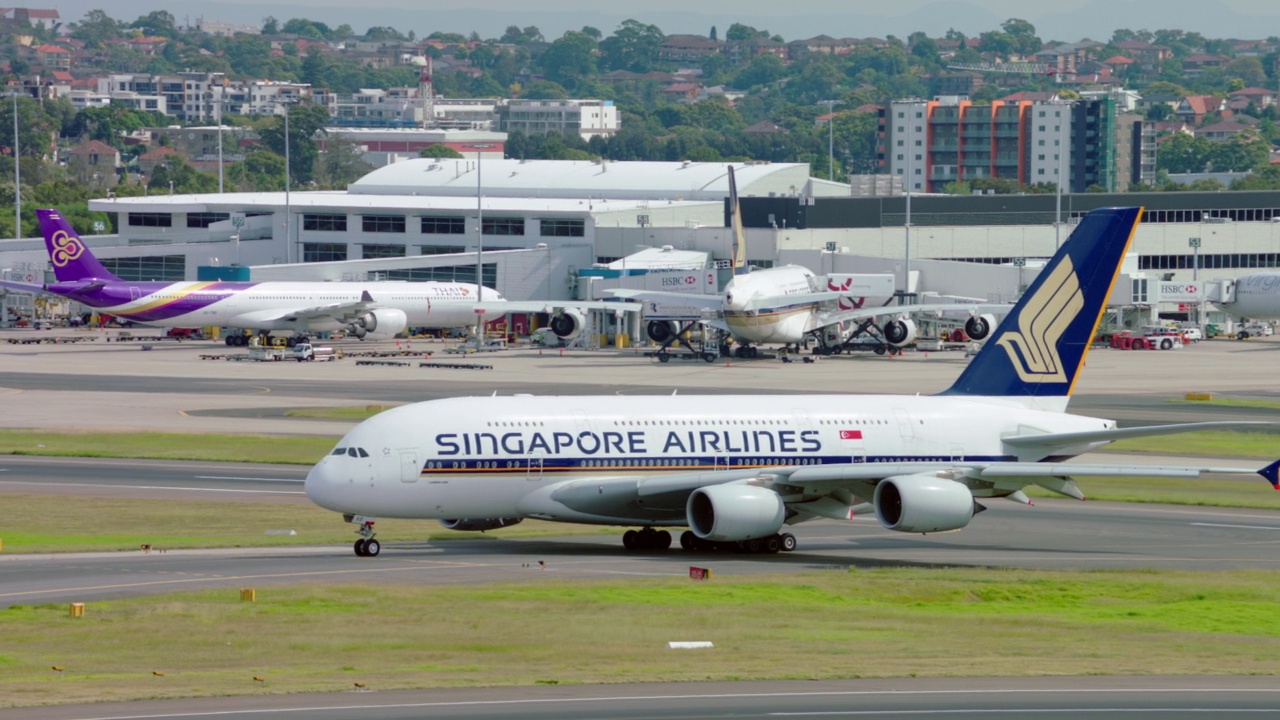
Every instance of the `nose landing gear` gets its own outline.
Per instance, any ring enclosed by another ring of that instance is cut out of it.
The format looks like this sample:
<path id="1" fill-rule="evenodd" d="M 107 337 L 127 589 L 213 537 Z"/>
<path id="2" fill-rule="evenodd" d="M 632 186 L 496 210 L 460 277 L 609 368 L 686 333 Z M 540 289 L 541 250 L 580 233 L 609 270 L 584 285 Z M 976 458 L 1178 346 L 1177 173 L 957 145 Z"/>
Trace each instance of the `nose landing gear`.
<path id="1" fill-rule="evenodd" d="M 354 550 L 356 555 L 360 557 L 375 557 L 379 555 L 380 551 L 380 543 L 377 539 L 373 527 L 376 521 L 372 520 L 364 520 L 356 532 L 361 538 L 354 543 Z"/>

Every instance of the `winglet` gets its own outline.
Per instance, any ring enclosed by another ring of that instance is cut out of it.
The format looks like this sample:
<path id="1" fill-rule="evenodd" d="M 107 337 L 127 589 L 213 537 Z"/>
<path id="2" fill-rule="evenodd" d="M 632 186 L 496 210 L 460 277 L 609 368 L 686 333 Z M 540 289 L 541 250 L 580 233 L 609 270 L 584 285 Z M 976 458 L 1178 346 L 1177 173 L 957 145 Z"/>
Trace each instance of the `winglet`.
<path id="1" fill-rule="evenodd" d="M 1276 490 L 1280 490 L 1280 460 L 1277 460 L 1257 472 L 1270 482 Z"/>

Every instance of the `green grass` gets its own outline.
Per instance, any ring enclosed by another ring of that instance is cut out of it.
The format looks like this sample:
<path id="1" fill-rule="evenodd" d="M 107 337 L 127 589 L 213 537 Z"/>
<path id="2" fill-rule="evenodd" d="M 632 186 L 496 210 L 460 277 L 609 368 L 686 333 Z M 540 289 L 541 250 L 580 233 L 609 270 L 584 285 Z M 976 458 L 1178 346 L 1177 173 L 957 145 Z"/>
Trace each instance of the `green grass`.
<path id="1" fill-rule="evenodd" d="M 1249 398 L 1235 398 L 1215 396 L 1212 400 L 1190 400 L 1183 398 L 1174 398 L 1167 401 L 1173 403 L 1199 405 L 1206 406 L 1240 407 L 1251 408 L 1280 409 L 1280 401 Z"/>
<path id="2" fill-rule="evenodd" d="M 358 421 L 370 418 L 394 406 L 382 405 L 370 405 L 362 407 L 339 407 L 294 409 L 286 412 L 286 416 L 291 417 L 342 420 L 353 420 Z"/>
<path id="3" fill-rule="evenodd" d="M 257 603 L 240 603 L 237 588 L 177 594 L 160 598 L 88 602 L 84 618 L 70 619 L 65 604 L 0 609 L 0 636 L 5 638 L 0 677 L 0 704 L 21 705 L 127 699 L 350 690 L 356 681 L 376 690 L 421 687 L 868 677 L 1267 673 L 1280 648 L 1280 623 L 1274 618 L 1275 572 L 1066 572 L 978 569 L 879 569 L 763 578 L 573 582 L 546 575 L 533 582 L 477 587 L 431 587 L 381 584 L 258 588 Z M 704 651 L 668 651 L 668 640 L 709 640 L 716 646 Z M 49 670 L 52 665 L 66 666 L 65 676 Z M 512 565 L 512 572 L 540 572 Z"/>
<path id="4" fill-rule="evenodd" d="M 251 502 L 167 499 L 163 500 L 36 494 L 3 494 L 3 505 L 10 510 L 0 531 L 4 553 L 136 551 L 144 544 L 170 549 L 332 544 L 355 542 L 355 525 L 344 523 L 338 514 L 319 508 L 300 496 L 273 496 L 271 500 L 258 499 Z M 383 537 L 416 541 L 493 537 L 515 538 L 594 534 L 618 534 L 619 529 L 531 521 L 485 533 L 451 531 L 430 520 L 379 519 L 377 526 Z M 297 535 L 267 535 L 267 530 L 294 530 Z"/>
<path id="5" fill-rule="evenodd" d="M 1121 440 L 1111 444 L 1105 450 L 1159 454 L 1186 455 L 1212 457 L 1252 458 L 1275 459 L 1280 456 L 1280 435 L 1271 433 L 1220 431 L 1203 431 L 1145 438 Z"/>
<path id="6" fill-rule="evenodd" d="M 1077 484 L 1090 501 L 1109 501 L 1265 509 L 1280 510 L 1280 495 L 1260 476 L 1224 478 L 1164 478 L 1096 477 L 1077 480 Z M 1028 486 L 1024 492 L 1033 498 L 1062 497 L 1035 486 Z"/>
<path id="7" fill-rule="evenodd" d="M 0 454 L 212 461 L 311 465 L 331 450 L 337 438 L 294 436 L 159 433 L 55 432 L 20 430 L 0 430 Z"/>

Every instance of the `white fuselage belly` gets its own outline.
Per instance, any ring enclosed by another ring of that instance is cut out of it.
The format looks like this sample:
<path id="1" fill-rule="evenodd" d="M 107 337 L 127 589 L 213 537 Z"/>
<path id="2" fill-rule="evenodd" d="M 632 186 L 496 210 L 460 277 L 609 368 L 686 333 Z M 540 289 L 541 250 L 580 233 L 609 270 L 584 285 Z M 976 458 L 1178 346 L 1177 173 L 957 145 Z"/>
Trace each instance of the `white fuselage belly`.
<path id="1" fill-rule="evenodd" d="M 589 481 L 582 486 L 594 493 L 597 484 L 615 478 L 654 478 L 676 473 L 847 463 L 1034 461 L 1044 457 L 1012 454 L 1001 443 L 1002 436 L 1099 430 L 1113 426 L 1110 421 L 1028 409 L 1010 400 L 909 396 L 714 396 L 693 398 L 508 397 L 447 399 L 393 409 L 351 431 L 337 446 L 365 449 L 370 457 L 330 456 L 320 462 L 308 477 L 307 493 L 320 505 L 342 512 L 396 518 L 472 518 L 533 517 L 574 522 L 684 524 L 684 507 L 634 505 L 624 513 L 592 511 L 589 501 L 569 507 L 555 498 L 572 480 Z"/>

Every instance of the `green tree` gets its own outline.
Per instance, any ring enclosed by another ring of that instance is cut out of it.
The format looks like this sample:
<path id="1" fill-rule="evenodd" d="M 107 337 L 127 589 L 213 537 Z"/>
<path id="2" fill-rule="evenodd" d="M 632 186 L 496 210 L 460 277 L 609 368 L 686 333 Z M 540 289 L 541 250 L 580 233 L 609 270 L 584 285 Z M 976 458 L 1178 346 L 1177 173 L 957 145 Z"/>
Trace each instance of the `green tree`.
<path id="1" fill-rule="evenodd" d="M 239 191 L 252 192 L 277 191 L 285 188 L 285 162 L 283 157 L 266 150 L 258 150 L 248 154 L 244 161 L 231 165 L 226 172 L 226 177 Z"/>
<path id="2" fill-rule="evenodd" d="M 1013 38 L 1018 54 L 1028 56 L 1038 52 L 1043 48 L 1043 44 L 1037 35 L 1034 25 L 1024 19 L 1012 18 L 1005 21 L 1001 27 L 1004 33 Z"/>
<path id="3" fill-rule="evenodd" d="M 294 18 L 285 23 L 281 31 L 286 34 L 295 34 L 301 37 L 319 40 L 323 40 L 328 38 L 330 32 L 328 26 L 324 23 L 301 18 Z"/>
<path id="4" fill-rule="evenodd" d="M 423 148 L 419 152 L 419 157 L 440 159 L 445 158 L 456 159 L 460 159 L 464 157 L 463 155 L 454 149 L 442 144 L 437 143 Z"/>
<path id="5" fill-rule="evenodd" d="M 314 174 L 314 166 L 318 153 L 317 136 L 322 135 L 328 120 L 328 110 L 323 106 L 306 103 L 289 108 L 288 154 L 290 162 L 290 176 L 293 183 L 303 184 L 311 182 Z M 282 116 L 269 119 L 258 131 L 263 146 L 282 157 L 286 155 L 285 140 L 285 121 Z"/>
<path id="6" fill-rule="evenodd" d="M 579 32 L 569 31 L 553 43 L 540 56 L 538 62 L 548 80 L 555 82 L 571 90 L 576 89 L 583 79 L 596 73 L 595 56 L 598 48 L 596 42 L 589 36 Z"/>
<path id="7" fill-rule="evenodd" d="M 105 41 L 119 37 L 120 31 L 120 23 L 109 15 L 104 10 L 96 9 L 88 11 L 82 20 L 76 24 L 71 33 L 71 37 L 85 42 L 89 48 L 100 48 Z"/>
<path id="8" fill-rule="evenodd" d="M 261 31 L 262 35 L 276 35 L 280 33 L 278 21 L 274 16 L 268 16 L 264 21 Z"/>
<path id="9" fill-rule="evenodd" d="M 17 110 L 19 151 L 22 157 L 35 158 L 43 158 L 49 155 L 53 148 L 51 139 L 61 127 L 36 101 L 23 97 L 15 100 L 11 98 L 0 100 L 0 144 L 6 148 L 7 154 L 11 155 L 14 141 L 14 116 L 15 104 Z M 24 162 L 23 171 L 27 170 Z"/>
<path id="10" fill-rule="evenodd" d="M 171 192 L 175 194 L 212 193 L 217 191 L 218 184 L 215 176 L 198 171 L 179 155 L 168 155 L 153 171 L 147 185 L 152 194 Z"/>
<path id="11" fill-rule="evenodd" d="M 555 82 L 544 80 L 531 83 L 522 90 L 521 97 L 528 99 L 568 99 L 570 95 L 566 88 Z"/>
<path id="12" fill-rule="evenodd" d="M 782 60 L 772 53 L 767 53 L 754 57 L 748 65 L 740 71 L 730 80 L 730 86 L 737 89 L 748 89 L 753 87 L 770 85 L 783 77 L 786 72 L 786 68 Z"/>
<path id="13" fill-rule="evenodd" d="M 644 24 L 632 19 L 624 20 L 614 34 L 602 41 L 599 46 L 602 54 L 603 66 L 606 70 L 625 70 L 641 73 L 649 71 L 652 67 L 659 48 L 666 38 L 657 26 Z"/>
<path id="14" fill-rule="evenodd" d="M 770 36 L 767 30 L 759 30 L 751 26 L 738 23 L 733 23 L 726 32 L 725 37 L 725 42 L 731 42 L 742 41 L 757 38 L 768 38 Z"/>
<path id="15" fill-rule="evenodd" d="M 1267 76 L 1260 58 L 1255 57 L 1244 57 L 1233 60 L 1224 67 L 1224 73 L 1227 78 L 1241 79 L 1245 87 L 1255 87 L 1264 86 L 1267 82 Z"/>
<path id="16" fill-rule="evenodd" d="M 320 153 L 315 165 L 315 181 L 318 190 L 330 189 L 335 190 L 344 189 L 374 168 L 365 161 L 363 149 L 351 139 L 330 136 L 327 140 L 324 152 Z"/>
<path id="17" fill-rule="evenodd" d="M 179 37 L 180 33 L 176 25 L 176 20 L 173 14 L 165 10 L 156 10 L 135 20 L 130 26 L 141 31 L 148 36 L 161 36 L 171 38 Z"/>

